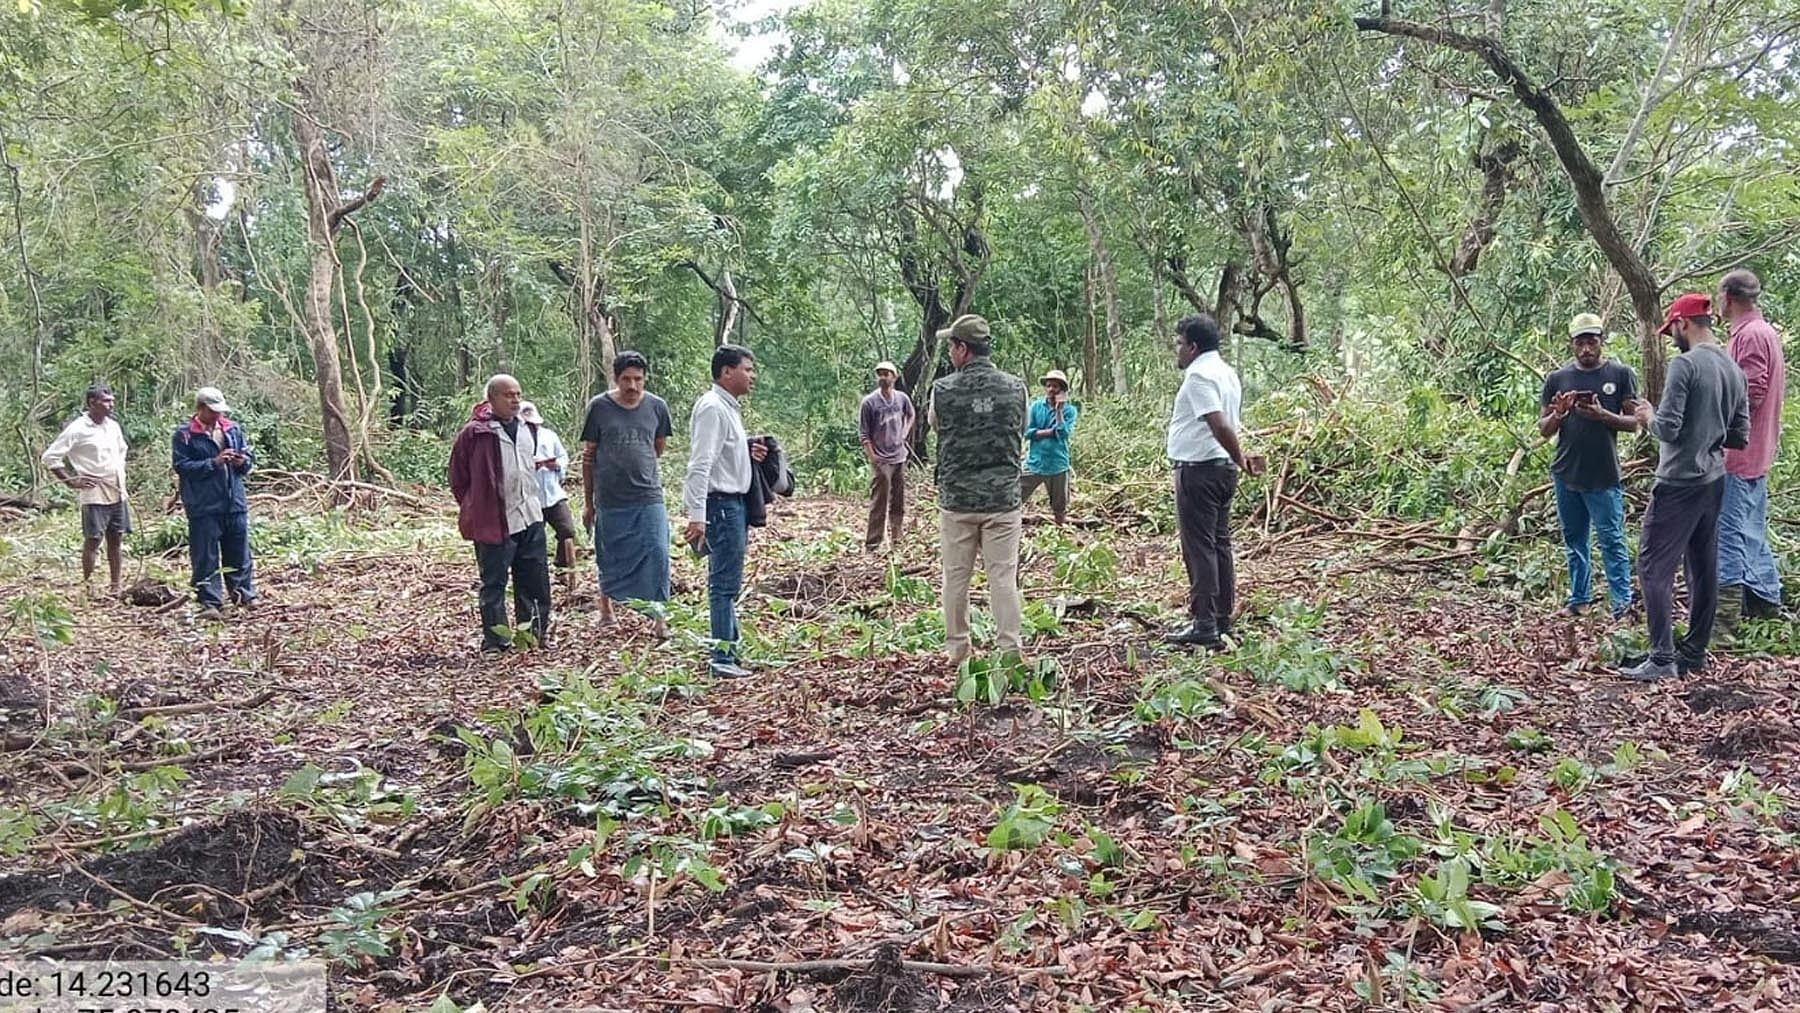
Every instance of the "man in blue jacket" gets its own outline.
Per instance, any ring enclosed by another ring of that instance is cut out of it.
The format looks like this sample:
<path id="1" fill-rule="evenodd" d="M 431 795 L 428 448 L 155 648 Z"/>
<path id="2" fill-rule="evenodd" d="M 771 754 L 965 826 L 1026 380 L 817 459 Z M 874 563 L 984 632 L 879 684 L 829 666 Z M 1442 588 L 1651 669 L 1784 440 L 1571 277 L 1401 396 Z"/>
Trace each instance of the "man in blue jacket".
<path id="1" fill-rule="evenodd" d="M 1070 491 L 1071 466 L 1069 444 L 1078 414 L 1076 406 L 1068 401 L 1068 380 L 1061 370 L 1051 370 L 1040 379 L 1047 392 L 1031 404 L 1024 434 L 1029 447 L 1020 483 L 1021 507 L 1026 503 L 1038 485 L 1045 485 L 1056 524 L 1062 525 L 1066 520 Z"/>
<path id="2" fill-rule="evenodd" d="M 226 417 L 231 411 L 219 388 L 201 387 L 196 393 L 194 415 L 174 431 L 172 438 L 172 465 L 179 479 L 180 495 L 187 517 L 192 580 L 200 607 L 199 619 L 214 620 L 222 619 L 227 585 L 233 605 L 248 609 L 256 602 L 248 524 L 244 477 L 254 462 L 242 428 Z"/>

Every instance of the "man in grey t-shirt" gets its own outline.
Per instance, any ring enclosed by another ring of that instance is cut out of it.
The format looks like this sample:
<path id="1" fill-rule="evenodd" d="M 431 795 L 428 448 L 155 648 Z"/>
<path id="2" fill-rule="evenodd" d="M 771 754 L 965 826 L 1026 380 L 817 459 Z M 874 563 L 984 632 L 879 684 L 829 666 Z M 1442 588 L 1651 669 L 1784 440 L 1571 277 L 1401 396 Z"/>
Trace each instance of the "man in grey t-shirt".
<path id="1" fill-rule="evenodd" d="M 864 544 L 871 553 L 880 549 L 885 522 L 891 548 L 897 547 L 904 529 L 905 474 L 910 439 L 916 420 L 916 411 L 910 396 L 895 389 L 898 371 L 892 362 L 883 361 L 875 367 L 879 387 L 862 400 L 859 412 L 859 430 L 860 444 L 871 467 L 871 505 Z"/>
<path id="2" fill-rule="evenodd" d="M 1670 307 L 1661 333 L 1670 335 L 1682 354 L 1669 363 L 1662 400 L 1655 409 L 1641 400 L 1631 406 L 1638 423 L 1659 440 L 1661 454 L 1640 540 L 1640 571 L 1651 644 L 1650 655 L 1643 663 L 1621 670 L 1623 677 L 1639 681 L 1658 681 L 1704 668 L 1718 603 L 1718 524 L 1724 489 L 1724 449 L 1746 447 L 1749 436 L 1748 395 L 1743 373 L 1712 334 L 1711 299 L 1703 293 L 1679 296 Z M 1674 642 L 1672 619 L 1674 574 L 1678 564 L 1685 567 L 1689 597 L 1689 630 L 1680 645 Z"/>
<path id="3" fill-rule="evenodd" d="M 666 602 L 670 596 L 669 526 L 658 464 L 672 430 L 671 415 L 663 399 L 646 391 L 647 359 L 636 351 L 620 352 L 613 364 L 614 387 L 589 402 L 581 434 L 583 452 L 584 522 L 593 532 L 601 588 L 600 609 L 602 626 L 614 621 L 613 601 Z M 653 617 L 657 636 L 666 634 L 665 619 L 658 611 Z"/>

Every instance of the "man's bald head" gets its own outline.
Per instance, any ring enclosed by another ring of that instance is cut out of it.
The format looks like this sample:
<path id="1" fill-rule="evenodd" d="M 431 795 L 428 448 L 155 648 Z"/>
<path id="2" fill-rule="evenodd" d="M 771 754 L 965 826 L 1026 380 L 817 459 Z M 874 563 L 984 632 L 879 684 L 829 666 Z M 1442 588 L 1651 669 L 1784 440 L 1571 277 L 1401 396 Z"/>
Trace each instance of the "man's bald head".
<path id="1" fill-rule="evenodd" d="M 1760 278 L 1748 269 L 1737 269 L 1727 273 L 1721 280 L 1721 290 L 1726 297 L 1754 305 L 1760 296 L 1761 291 Z"/>
<path id="2" fill-rule="evenodd" d="M 522 400 L 522 390 L 520 384 L 513 376 L 506 374 L 496 374 L 488 380 L 485 391 L 486 399 L 495 418 L 501 421 L 509 421 L 517 416 Z"/>
<path id="3" fill-rule="evenodd" d="M 1726 273 L 1721 280 L 1719 297 L 1717 303 L 1721 316 L 1729 322 L 1741 314 L 1754 311 L 1761 292 L 1760 278 L 1748 269 L 1739 268 Z"/>

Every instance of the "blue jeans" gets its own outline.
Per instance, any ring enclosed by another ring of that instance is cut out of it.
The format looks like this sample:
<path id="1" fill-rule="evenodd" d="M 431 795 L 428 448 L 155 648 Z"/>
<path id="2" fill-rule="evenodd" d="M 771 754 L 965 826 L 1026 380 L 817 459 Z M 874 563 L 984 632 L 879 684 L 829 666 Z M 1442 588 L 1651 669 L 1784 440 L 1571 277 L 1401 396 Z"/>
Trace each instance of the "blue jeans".
<path id="1" fill-rule="evenodd" d="M 1766 476 L 1749 480 L 1727 473 L 1719 526 L 1719 580 L 1721 585 L 1741 585 L 1765 601 L 1778 604 L 1781 600 L 1781 584 L 1776 562 L 1767 540 L 1767 515 L 1768 489 Z"/>
<path id="2" fill-rule="evenodd" d="M 225 602 L 225 585 L 229 585 L 232 600 L 241 604 L 256 600 L 247 512 L 233 512 L 188 517 L 189 551 L 196 597 L 202 607 L 221 607 Z"/>
<path id="3" fill-rule="evenodd" d="M 1631 559 L 1625 543 L 1622 486 L 1616 485 L 1598 490 L 1580 491 L 1568 487 L 1560 476 L 1554 476 L 1554 485 L 1570 580 L 1569 606 L 1578 606 L 1592 603 L 1592 567 L 1589 529 L 1599 541 L 1609 588 L 1609 604 L 1614 615 L 1624 612 L 1632 603 Z"/>
<path id="4" fill-rule="evenodd" d="M 709 557 L 708 592 L 711 634 L 714 644 L 711 653 L 712 662 L 734 664 L 737 660 L 737 642 L 740 636 L 736 605 L 741 589 L 748 537 L 745 498 L 742 494 L 714 494 L 707 497 L 706 535 Z"/>

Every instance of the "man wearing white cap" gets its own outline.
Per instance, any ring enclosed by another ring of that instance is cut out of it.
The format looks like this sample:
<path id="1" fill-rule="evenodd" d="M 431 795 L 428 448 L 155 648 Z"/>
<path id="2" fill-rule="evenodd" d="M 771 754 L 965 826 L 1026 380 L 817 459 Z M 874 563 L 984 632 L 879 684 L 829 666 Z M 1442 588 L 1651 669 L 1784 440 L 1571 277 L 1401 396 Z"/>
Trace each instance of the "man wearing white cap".
<path id="1" fill-rule="evenodd" d="M 879 386 L 861 401 L 859 427 L 861 446 L 872 468 L 871 505 L 864 544 L 871 553 L 880 550 L 885 522 L 890 548 L 898 546 L 904 526 L 905 474 L 909 443 L 916 420 L 915 407 L 908 395 L 895 389 L 898 371 L 892 362 L 882 361 L 874 368 Z"/>
<path id="2" fill-rule="evenodd" d="M 555 533 L 557 542 L 554 564 L 567 592 L 573 593 L 574 587 L 577 530 L 565 485 L 566 470 L 569 464 L 569 454 L 559 436 L 546 425 L 537 406 L 532 401 L 523 401 L 519 409 L 519 417 L 536 431 L 535 469 L 542 493 L 544 521 Z"/>
<path id="3" fill-rule="evenodd" d="M 227 417 L 232 411 L 218 388 L 207 386 L 196 391 L 193 417 L 175 429 L 172 438 L 172 466 L 179 479 L 180 497 L 188 519 L 189 551 L 194 585 L 202 619 L 221 619 L 228 586 L 231 603 L 248 610 L 256 601 L 244 479 L 255 460 L 241 427 Z"/>
<path id="4" fill-rule="evenodd" d="M 1627 365 L 1607 358 L 1604 352 L 1605 324 L 1601 317 L 1588 312 L 1575 316 L 1568 325 L 1573 360 L 1547 376 L 1543 385 L 1539 425 L 1541 436 L 1557 439 L 1552 475 L 1571 588 L 1562 615 L 1581 615 L 1593 605 L 1591 539 L 1597 535 L 1608 586 L 1608 604 L 1613 617 L 1621 617 L 1633 606 L 1631 557 L 1625 539 L 1622 475 L 1617 452 L 1617 434 L 1635 432 L 1638 422 L 1625 409 L 1638 395 L 1636 375 Z"/>
<path id="5" fill-rule="evenodd" d="M 1068 380 L 1062 371 L 1052 369 L 1040 379 L 1047 393 L 1032 403 L 1024 432 L 1029 448 L 1020 481 L 1021 507 L 1027 502 L 1038 485 L 1045 485 L 1056 524 L 1065 524 L 1070 492 L 1071 462 L 1069 445 L 1078 414 L 1078 408 L 1067 400 Z"/>

